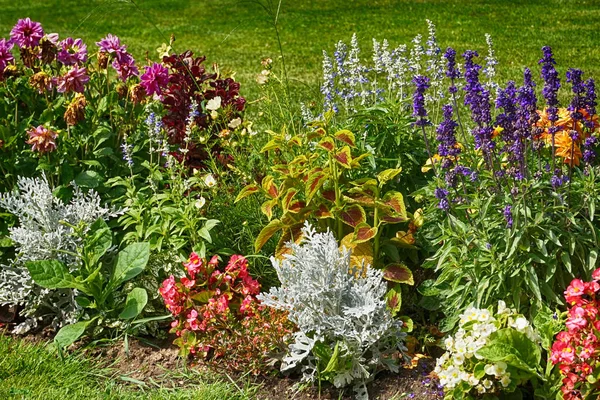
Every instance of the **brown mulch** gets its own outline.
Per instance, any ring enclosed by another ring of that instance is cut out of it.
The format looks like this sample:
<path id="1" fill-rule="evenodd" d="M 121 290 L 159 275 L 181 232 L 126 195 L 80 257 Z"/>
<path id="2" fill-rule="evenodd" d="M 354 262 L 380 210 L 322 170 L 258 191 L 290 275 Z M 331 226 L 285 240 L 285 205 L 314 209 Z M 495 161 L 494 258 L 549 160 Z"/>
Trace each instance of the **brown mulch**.
<path id="1" fill-rule="evenodd" d="M 171 339 L 152 342 L 155 346 L 130 338 L 127 351 L 122 341 L 108 347 L 96 347 L 84 350 L 87 355 L 100 361 L 105 365 L 117 371 L 117 375 L 131 382 L 155 382 L 163 386 L 172 387 L 184 385 L 185 379 L 175 377 L 167 372 L 175 372 L 185 366 L 185 361 L 178 356 L 178 349 L 171 344 Z M 428 376 L 433 367 L 433 360 L 429 358 L 420 359 L 417 367 L 410 369 L 403 369 L 397 374 L 387 372 L 379 374 L 368 386 L 370 398 L 375 400 L 396 399 L 420 399 L 425 400 L 442 399 L 443 396 L 437 386 L 437 381 Z M 292 399 L 296 400 L 329 399 L 352 399 L 352 389 L 347 389 L 341 393 L 330 385 L 323 384 L 320 395 L 317 387 L 309 387 L 303 390 L 298 390 L 299 379 L 279 376 L 253 377 L 230 374 L 231 379 L 238 382 L 239 387 L 243 387 L 249 382 L 259 385 L 256 398 L 260 400 L 271 400 Z M 216 370 L 201 364 L 193 367 L 201 374 L 214 377 Z"/>

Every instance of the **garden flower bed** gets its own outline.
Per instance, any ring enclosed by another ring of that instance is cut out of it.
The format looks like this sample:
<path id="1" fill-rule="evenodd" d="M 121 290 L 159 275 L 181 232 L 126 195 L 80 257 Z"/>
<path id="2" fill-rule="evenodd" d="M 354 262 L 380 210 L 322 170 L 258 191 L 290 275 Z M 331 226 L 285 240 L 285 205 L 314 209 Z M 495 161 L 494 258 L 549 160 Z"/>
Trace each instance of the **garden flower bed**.
<path id="1" fill-rule="evenodd" d="M 263 103 L 248 102 L 234 74 L 171 41 L 160 46 L 158 58 L 135 59 L 125 43 L 111 33 L 93 44 L 45 31 L 41 23 L 24 17 L 0 43 L 0 312 L 7 335 L 51 334 L 50 351 L 67 358 L 74 351 L 112 363 L 131 383 L 160 380 L 159 365 L 169 370 L 176 364 L 226 374 L 235 385 L 247 378 L 263 385 L 255 395 L 260 398 L 315 397 L 459 399 L 540 398 L 585 399 L 599 396 L 598 344 L 600 325 L 596 295 L 600 291 L 599 246 L 598 122 L 595 81 L 577 67 L 560 72 L 550 45 L 540 49 L 538 65 L 525 67 L 518 81 L 499 82 L 492 38 L 486 34 L 487 55 L 440 46 L 431 20 L 425 38 L 419 33 L 408 46 L 373 40 L 372 52 L 365 56 L 356 35 L 324 51 L 321 95 L 296 105 L 290 99 L 285 65 L 264 58 L 258 78 Z M 160 343 L 156 351 L 146 343 Z"/>

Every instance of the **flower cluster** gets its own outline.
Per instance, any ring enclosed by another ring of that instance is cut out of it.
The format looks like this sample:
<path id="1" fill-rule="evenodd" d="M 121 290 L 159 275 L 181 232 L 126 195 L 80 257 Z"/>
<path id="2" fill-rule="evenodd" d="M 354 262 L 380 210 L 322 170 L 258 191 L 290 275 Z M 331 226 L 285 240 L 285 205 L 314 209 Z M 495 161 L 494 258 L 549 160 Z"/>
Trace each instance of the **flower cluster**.
<path id="1" fill-rule="evenodd" d="M 600 282 L 600 268 L 592 273 L 592 281 L 584 282 L 580 279 L 574 279 L 564 293 L 566 302 L 569 306 L 565 325 L 567 330 L 558 333 L 551 349 L 551 361 L 559 367 L 560 372 L 563 377 L 561 391 L 565 400 L 573 400 L 597 397 L 600 393 L 594 382 L 598 372 L 598 349 L 600 345 Z"/>
<path id="2" fill-rule="evenodd" d="M 261 305 L 256 296 L 260 291 L 260 284 L 248 274 L 248 262 L 243 256 L 233 255 L 224 269 L 220 269 L 218 257 L 214 256 L 208 261 L 193 253 L 185 264 L 186 275 L 178 279 L 172 275 L 164 281 L 159 291 L 167 308 L 175 318 L 171 325 L 171 332 L 177 335 L 176 343 L 181 349 L 183 354 L 193 354 L 208 360 L 224 359 L 233 366 L 244 364 L 244 359 L 233 355 L 242 352 L 249 354 L 248 348 L 261 348 L 254 356 L 256 362 L 266 363 L 269 353 L 283 341 L 284 336 L 291 333 L 291 326 L 284 314 L 272 311 Z M 231 340 L 241 342 L 244 349 L 237 347 L 237 353 L 232 351 Z"/>
<path id="3" fill-rule="evenodd" d="M 485 346 L 489 345 L 494 333 L 506 328 L 515 330 L 526 336 L 530 341 L 535 342 L 540 341 L 528 320 L 513 309 L 507 308 L 504 301 L 499 301 L 496 314 L 492 313 L 491 309 L 480 309 L 473 307 L 467 308 L 464 313 L 460 315 L 459 328 L 454 336 L 447 337 L 444 342 L 446 351 L 436 362 L 435 372 L 440 380 L 440 382 L 447 394 L 460 386 L 465 393 L 476 394 L 497 394 L 503 391 L 513 392 L 522 376 L 504 361 L 493 362 L 486 359 L 480 352 Z"/>

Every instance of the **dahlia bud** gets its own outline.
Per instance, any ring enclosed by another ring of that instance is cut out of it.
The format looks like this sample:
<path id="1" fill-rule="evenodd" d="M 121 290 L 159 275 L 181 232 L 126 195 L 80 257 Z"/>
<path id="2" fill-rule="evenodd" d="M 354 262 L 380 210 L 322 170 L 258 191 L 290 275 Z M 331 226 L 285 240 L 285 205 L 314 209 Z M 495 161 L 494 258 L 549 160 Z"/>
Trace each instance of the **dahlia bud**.
<path id="1" fill-rule="evenodd" d="M 116 91 L 120 98 L 124 98 L 127 96 L 128 92 L 128 87 L 123 83 L 119 83 L 116 88 Z"/>
<path id="2" fill-rule="evenodd" d="M 130 96 L 132 100 L 135 104 L 139 104 L 140 103 L 144 100 L 146 93 L 144 87 L 139 84 L 134 84 L 130 89 Z"/>
<path id="3" fill-rule="evenodd" d="M 55 60 L 58 50 L 56 45 L 53 41 L 46 37 L 41 39 L 40 44 L 41 51 L 40 52 L 40 58 L 44 64 L 50 64 Z"/>
<path id="4" fill-rule="evenodd" d="M 33 88 L 37 89 L 40 94 L 42 94 L 46 91 L 52 90 L 53 85 L 52 78 L 46 73 L 42 71 L 36 73 L 29 79 L 29 83 Z"/>
<path id="5" fill-rule="evenodd" d="M 76 93 L 75 97 L 68 107 L 64 115 L 65 122 L 70 126 L 74 126 L 85 118 L 85 109 L 87 102 L 85 96 L 80 93 Z"/>
<path id="6" fill-rule="evenodd" d="M 37 59 L 39 48 L 21 47 L 20 49 L 20 53 L 21 59 L 26 67 L 33 68 Z"/>
<path id="7" fill-rule="evenodd" d="M 98 66 L 100 70 L 104 70 L 107 68 L 109 59 L 109 54 L 104 52 L 99 52 L 98 55 Z"/>

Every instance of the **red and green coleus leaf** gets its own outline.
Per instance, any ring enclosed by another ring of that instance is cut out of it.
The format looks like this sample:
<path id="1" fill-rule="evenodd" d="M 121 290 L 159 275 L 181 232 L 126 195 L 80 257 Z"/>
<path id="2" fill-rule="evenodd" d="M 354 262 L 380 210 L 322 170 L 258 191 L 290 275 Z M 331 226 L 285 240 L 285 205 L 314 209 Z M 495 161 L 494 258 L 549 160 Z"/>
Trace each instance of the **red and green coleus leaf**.
<path id="1" fill-rule="evenodd" d="M 354 158 L 351 163 L 351 167 L 353 168 L 357 168 L 360 167 L 360 162 L 365 158 L 372 156 L 370 153 L 364 153 L 359 156 Z"/>
<path id="2" fill-rule="evenodd" d="M 280 164 L 278 165 L 272 166 L 271 169 L 273 171 L 283 175 L 290 175 L 291 172 L 289 166 L 286 164 Z"/>
<path id="3" fill-rule="evenodd" d="M 335 203 L 336 199 L 335 189 L 326 189 L 326 190 L 322 190 L 321 195 L 324 198 L 329 201 L 333 203 Z"/>
<path id="4" fill-rule="evenodd" d="M 290 146 L 298 146 L 298 147 L 302 146 L 302 140 L 300 136 L 297 135 L 288 140 L 287 144 Z"/>
<path id="5" fill-rule="evenodd" d="M 373 265 L 373 246 L 371 242 L 356 243 L 353 241 L 354 233 L 350 233 L 341 240 L 340 244 L 340 248 L 344 248 L 351 251 L 350 262 L 350 268 L 362 268 Z"/>
<path id="6" fill-rule="evenodd" d="M 345 201 L 351 203 L 355 203 L 364 206 L 371 207 L 375 206 L 375 194 L 372 190 L 368 189 L 363 190 L 362 188 L 351 188 L 344 196 Z"/>
<path id="7" fill-rule="evenodd" d="M 378 228 L 376 227 L 372 227 L 366 223 L 362 223 L 356 226 L 354 231 L 353 242 L 358 243 L 368 242 L 374 238 L 377 234 Z"/>
<path id="8" fill-rule="evenodd" d="M 334 151 L 336 147 L 334 142 L 332 138 L 327 136 L 328 137 L 324 137 L 318 144 L 318 146 L 330 152 Z"/>
<path id="9" fill-rule="evenodd" d="M 350 148 L 349 146 L 345 146 L 333 155 L 334 158 L 339 164 L 345 168 L 349 169 L 351 168 L 352 158 Z"/>
<path id="10" fill-rule="evenodd" d="M 273 215 L 273 208 L 278 204 L 277 199 L 272 199 L 264 202 L 261 206 L 261 212 L 265 215 L 266 215 L 270 221 Z"/>
<path id="11" fill-rule="evenodd" d="M 262 153 L 267 152 L 273 150 L 281 150 L 283 146 L 283 142 L 278 138 L 274 138 L 276 139 L 273 139 L 268 142 L 263 147 L 260 152 Z"/>
<path id="12" fill-rule="evenodd" d="M 308 204 L 317 192 L 323 185 L 327 179 L 328 176 L 326 172 L 321 170 L 314 170 L 309 173 L 306 183 L 305 190 L 305 194 Z"/>
<path id="13" fill-rule="evenodd" d="M 356 147 L 355 140 L 355 136 L 351 131 L 347 130 L 340 130 L 334 134 L 335 139 L 336 139 L 343 142 L 352 147 Z"/>
<path id="14" fill-rule="evenodd" d="M 295 200 L 291 202 L 287 211 L 294 214 L 302 212 L 306 207 L 306 202 L 305 202 L 301 200 Z"/>
<path id="15" fill-rule="evenodd" d="M 256 253 L 260 250 L 272 236 L 280 230 L 284 228 L 285 226 L 279 219 L 275 219 L 271 221 L 263 228 L 257 237 L 254 244 Z"/>
<path id="16" fill-rule="evenodd" d="M 254 184 L 250 184 L 243 188 L 237 196 L 234 202 L 236 203 L 245 198 L 260 191 L 260 187 L 258 185 Z"/>
<path id="17" fill-rule="evenodd" d="M 359 225 L 366 222 L 366 214 L 363 208 L 359 205 L 353 205 L 344 208 L 340 213 L 340 217 L 344 223 L 355 228 Z"/>
<path id="18" fill-rule="evenodd" d="M 414 285 L 414 280 L 412 272 L 406 265 L 399 263 L 394 263 L 386 266 L 383 271 L 384 273 L 384 279 L 393 282 L 398 283 L 402 283 L 410 285 Z"/>
<path id="19" fill-rule="evenodd" d="M 399 192 L 393 191 L 388 191 L 384 196 L 382 200 L 377 206 L 384 206 L 382 208 L 386 217 L 390 217 L 391 220 L 395 219 L 399 221 L 396 222 L 404 222 L 408 220 L 405 204 L 403 199 L 403 195 Z"/>
<path id="20" fill-rule="evenodd" d="M 387 306 L 391 312 L 392 316 L 396 316 L 396 314 L 400 311 L 402 303 L 401 291 L 402 289 L 400 285 L 395 285 L 386 293 L 385 297 Z"/>
<path id="21" fill-rule="evenodd" d="M 398 168 L 394 169 L 388 169 L 383 171 L 378 174 L 377 178 L 379 182 L 380 187 L 382 187 L 389 181 L 395 178 L 402 170 L 402 168 Z"/>
<path id="22" fill-rule="evenodd" d="M 263 178 L 262 183 L 262 187 L 268 196 L 274 199 L 276 199 L 279 195 L 279 190 L 275 184 L 274 179 L 271 175 L 268 175 Z"/>
<path id="23" fill-rule="evenodd" d="M 330 209 L 324 204 L 320 204 L 318 208 L 314 211 L 314 216 L 317 218 L 322 219 L 329 218 L 333 218 L 333 215 Z"/>
<path id="24" fill-rule="evenodd" d="M 288 243 L 293 243 L 298 244 L 302 239 L 302 234 L 303 222 L 300 222 L 291 226 L 287 226 L 283 228 L 282 235 L 277 245 L 275 253 L 275 258 L 282 258 L 284 254 L 292 253 Z"/>
<path id="25" fill-rule="evenodd" d="M 294 199 L 294 198 L 298 192 L 298 190 L 294 188 L 290 188 L 284 195 L 282 198 L 282 208 L 285 213 L 289 210 L 290 205 Z"/>
<path id="26" fill-rule="evenodd" d="M 412 233 L 403 231 L 397 231 L 395 237 L 389 240 L 392 243 L 397 246 L 402 248 L 406 248 L 415 249 L 415 239 Z"/>

